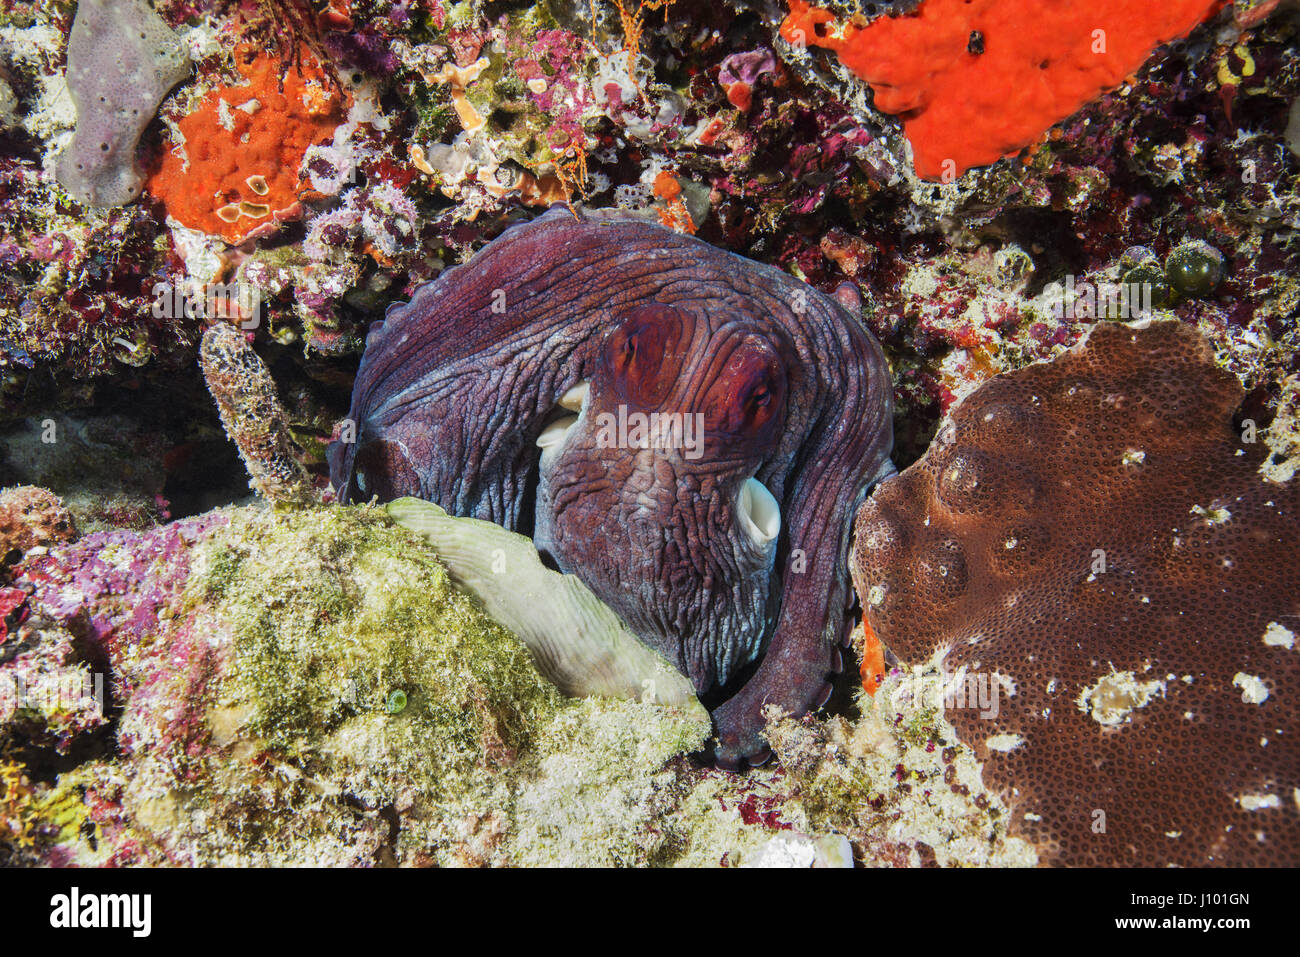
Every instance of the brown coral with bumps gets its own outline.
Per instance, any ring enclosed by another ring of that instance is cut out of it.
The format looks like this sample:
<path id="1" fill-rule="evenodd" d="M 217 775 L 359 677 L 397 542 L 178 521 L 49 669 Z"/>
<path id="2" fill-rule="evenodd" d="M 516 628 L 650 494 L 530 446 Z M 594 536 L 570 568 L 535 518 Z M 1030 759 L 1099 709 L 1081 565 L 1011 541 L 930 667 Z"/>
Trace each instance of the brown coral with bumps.
<path id="1" fill-rule="evenodd" d="M 985 783 L 1006 793 L 1013 831 L 1036 844 L 1044 861 L 1075 865 L 1295 865 L 1300 862 L 1300 653 L 1295 632 L 1300 631 L 1300 484 L 1267 482 L 1258 471 L 1267 448 L 1232 420 L 1243 394 L 1235 378 L 1215 367 L 1208 343 L 1176 321 L 1137 326 L 1100 323 L 1085 342 L 1056 360 L 993 379 L 956 407 L 922 460 L 878 488 L 856 517 L 853 576 L 871 628 L 906 663 L 938 662 L 947 676 L 946 715 L 984 763 Z"/>

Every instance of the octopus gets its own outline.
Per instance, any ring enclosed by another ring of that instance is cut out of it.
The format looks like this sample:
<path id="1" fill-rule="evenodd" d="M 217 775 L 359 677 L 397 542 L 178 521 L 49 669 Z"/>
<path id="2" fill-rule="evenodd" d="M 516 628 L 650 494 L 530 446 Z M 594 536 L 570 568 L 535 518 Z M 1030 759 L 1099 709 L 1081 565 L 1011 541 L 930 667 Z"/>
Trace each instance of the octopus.
<path id="1" fill-rule="evenodd" d="M 892 473 L 892 385 L 882 349 L 861 323 L 857 292 L 844 284 L 830 297 L 773 267 L 748 260 L 629 214 L 556 207 L 534 221 L 512 226 L 465 264 L 448 269 L 371 327 L 348 414 L 329 449 L 331 482 L 343 503 L 417 496 L 455 516 L 482 519 L 531 537 L 547 566 L 579 578 L 643 641 L 688 677 L 713 721 L 712 759 L 728 770 L 761 763 L 771 755 L 763 735 L 766 708 L 801 716 L 826 704 L 855 620 L 847 566 L 852 515 L 876 482 Z"/>

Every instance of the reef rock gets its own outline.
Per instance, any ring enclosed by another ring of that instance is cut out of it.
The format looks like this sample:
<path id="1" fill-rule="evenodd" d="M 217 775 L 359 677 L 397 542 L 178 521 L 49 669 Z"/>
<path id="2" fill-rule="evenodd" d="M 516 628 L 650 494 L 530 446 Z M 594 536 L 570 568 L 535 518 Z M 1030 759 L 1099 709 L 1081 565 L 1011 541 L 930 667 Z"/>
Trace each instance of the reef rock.
<path id="1" fill-rule="evenodd" d="M 10 756 L 15 741 L 49 741 L 63 750 L 83 729 L 112 723 L 105 748 L 83 740 L 82 760 L 18 809 L 0 806 L 21 859 L 52 864 L 237 864 L 504 863 L 545 853 L 511 843 L 518 834 L 540 832 L 586 864 L 637 858 L 665 839 L 642 795 L 671 756 L 703 745 L 708 715 L 633 701 L 566 701 L 533 667 L 527 649 L 458 594 L 434 554 L 375 510 L 332 507 L 293 511 L 245 507 L 140 532 L 106 532 L 31 557 L 19 570 L 34 609 L 14 656 L 1 660 L 0 685 L 11 689 L 45 663 L 48 680 L 26 683 L 28 701 L 0 700 L 0 762 L 16 777 L 33 777 Z M 552 817 L 557 800 L 573 812 L 598 798 L 609 807 L 605 843 L 587 848 L 576 832 L 565 837 L 510 810 L 522 794 L 526 805 Z M 563 784 L 548 757 L 583 751 L 584 780 Z"/>
<path id="2" fill-rule="evenodd" d="M 70 540 L 76 536 L 75 524 L 71 516 L 57 496 L 45 489 L 33 486 L 20 486 L 0 491 L 0 567 L 5 563 L 5 559 L 15 552 L 19 555 L 31 548 Z"/>

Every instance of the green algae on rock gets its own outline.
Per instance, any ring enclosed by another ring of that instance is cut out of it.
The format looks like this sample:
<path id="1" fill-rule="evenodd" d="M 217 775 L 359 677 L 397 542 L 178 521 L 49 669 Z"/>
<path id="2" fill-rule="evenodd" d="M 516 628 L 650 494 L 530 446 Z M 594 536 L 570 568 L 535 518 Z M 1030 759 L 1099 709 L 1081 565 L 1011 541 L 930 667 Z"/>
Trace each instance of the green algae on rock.
<path id="1" fill-rule="evenodd" d="M 323 749 L 339 758 L 366 756 L 368 776 L 409 759 L 401 774 L 431 793 L 459 790 L 484 769 L 512 763 L 529 742 L 533 725 L 559 707 L 559 696 L 532 666 L 526 649 L 456 592 L 438 559 L 410 534 L 390 526 L 378 512 L 332 508 L 277 517 L 261 512 L 235 517 L 230 527 L 215 534 L 197 565 L 192 585 L 219 600 L 211 607 L 215 618 L 233 631 L 228 677 L 214 706 L 229 720 L 239 719 L 235 730 L 289 751 Z M 387 701 L 396 687 L 406 695 L 406 706 L 393 715 Z"/>
<path id="2" fill-rule="evenodd" d="M 192 584 L 197 595 L 219 598 L 213 607 L 235 630 L 229 677 L 209 713 L 233 753 L 277 755 L 329 794 L 346 795 L 373 815 L 396 814 L 401 828 L 382 856 L 395 862 L 459 864 L 547 860 L 547 851 L 532 836 L 549 833 L 557 849 L 587 846 L 585 859 L 610 861 L 630 855 L 647 813 L 635 797 L 671 756 L 700 747 L 709 728 L 706 715 L 635 702 L 566 702 L 536 670 L 526 648 L 457 592 L 439 561 L 411 532 L 389 525 L 377 511 L 336 507 L 295 514 L 250 513 L 214 536 Z M 596 792 L 631 821 L 592 845 L 587 828 L 546 826 L 560 789 L 579 808 Z M 310 860 L 312 840 L 303 836 L 290 859 Z M 405 708 L 390 708 L 392 688 L 403 689 Z M 572 783 L 566 772 L 581 765 L 588 773 Z M 290 827 L 291 818 L 276 815 L 275 827 Z M 341 806 L 344 822 L 355 813 Z"/>
<path id="3" fill-rule="evenodd" d="M 561 793 L 627 816 L 626 824 L 583 852 L 589 861 L 646 860 L 654 851 L 656 826 L 639 802 L 648 784 L 672 756 L 701 747 L 709 728 L 702 709 L 667 708 L 640 701 L 567 701 L 535 670 L 528 649 L 458 593 L 437 557 L 413 533 L 391 524 L 378 509 L 333 507 L 292 510 L 245 508 L 220 513 L 228 524 L 206 530 L 188 554 L 184 583 L 133 639 L 111 643 L 113 680 L 125 700 L 113 751 L 77 765 L 23 803 L 24 834 L 38 834 L 36 861 L 86 864 L 498 864 L 546 857 L 535 835 L 546 834 L 557 849 L 583 847 L 576 820 L 558 831 L 546 820 L 552 800 Z M 75 827 L 60 827 L 47 810 L 56 804 Z M 34 638 L 56 640 L 64 631 L 44 625 Z M 119 566 L 133 557 L 121 542 L 115 552 Z M 404 708 L 392 707 L 395 689 L 407 699 Z M 584 777 L 570 780 L 580 754 Z M 22 728 L 6 724 L 2 738 Z M 160 558 L 148 573 L 162 575 Z"/>

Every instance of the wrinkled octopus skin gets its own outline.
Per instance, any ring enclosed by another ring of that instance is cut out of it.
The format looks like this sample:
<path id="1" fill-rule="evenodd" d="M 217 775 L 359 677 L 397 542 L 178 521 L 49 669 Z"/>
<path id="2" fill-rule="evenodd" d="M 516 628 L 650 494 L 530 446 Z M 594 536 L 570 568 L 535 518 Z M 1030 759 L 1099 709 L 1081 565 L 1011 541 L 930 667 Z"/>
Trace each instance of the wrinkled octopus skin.
<path id="1" fill-rule="evenodd" d="M 645 642 L 686 673 L 713 713 L 716 762 L 729 769 L 766 760 L 763 708 L 770 704 L 797 716 L 824 704 L 842 660 L 853 598 L 846 571 L 851 518 L 870 486 L 892 470 L 892 391 L 888 367 L 878 344 L 857 319 L 856 294 L 844 288 L 831 299 L 777 270 L 623 213 L 558 208 L 504 233 L 466 264 L 444 272 L 371 329 L 354 389 L 348 422 L 355 432 L 330 446 L 331 479 L 341 501 L 389 500 L 410 494 L 436 503 L 449 512 L 528 532 L 561 571 L 579 576 Z"/>

